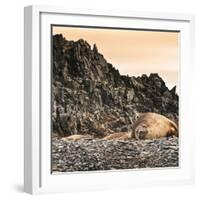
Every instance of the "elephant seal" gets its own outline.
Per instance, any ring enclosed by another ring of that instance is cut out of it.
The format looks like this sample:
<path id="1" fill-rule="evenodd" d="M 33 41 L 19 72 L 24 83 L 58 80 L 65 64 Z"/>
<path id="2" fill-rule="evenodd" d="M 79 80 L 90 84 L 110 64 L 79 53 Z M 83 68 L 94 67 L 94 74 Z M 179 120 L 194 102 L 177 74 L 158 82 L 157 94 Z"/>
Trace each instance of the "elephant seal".
<path id="1" fill-rule="evenodd" d="M 131 133 L 127 132 L 116 132 L 118 133 L 113 133 L 108 135 L 101 139 L 106 140 L 127 140 L 131 139 Z"/>
<path id="2" fill-rule="evenodd" d="M 156 113 L 152 113 L 150 112 L 148 113 L 142 113 L 136 121 L 132 129 L 131 137 L 137 139 L 137 140 L 144 139 L 151 139 L 164 137 L 173 136 L 173 135 L 178 137 L 178 128 L 176 124 L 176 123 L 164 116 Z"/>
<path id="3" fill-rule="evenodd" d="M 65 141 L 77 141 L 83 139 L 91 139 L 91 136 L 85 135 L 84 135 L 75 134 L 67 137 L 63 137 L 62 140 Z"/>

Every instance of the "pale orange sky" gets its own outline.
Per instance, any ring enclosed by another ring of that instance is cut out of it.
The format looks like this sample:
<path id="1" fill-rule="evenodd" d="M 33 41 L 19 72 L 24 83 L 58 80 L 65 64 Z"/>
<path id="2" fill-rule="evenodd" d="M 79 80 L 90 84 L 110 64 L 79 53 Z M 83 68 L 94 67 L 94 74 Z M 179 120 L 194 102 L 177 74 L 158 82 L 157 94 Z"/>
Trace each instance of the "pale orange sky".
<path id="1" fill-rule="evenodd" d="M 57 26 L 53 26 L 53 34 L 62 34 L 68 40 L 73 40 L 75 41 L 81 38 L 85 40 L 92 46 L 96 43 L 99 52 L 104 55 L 105 59 L 119 70 L 121 74 L 125 75 L 136 76 L 143 74 L 158 73 L 164 80 L 169 88 L 173 87 L 176 84 L 178 88 L 179 55 L 179 44 L 178 46 L 179 38 L 179 33 L 177 32 L 146 31 L 130 30 L 108 29 L 89 28 L 71 27 Z"/>

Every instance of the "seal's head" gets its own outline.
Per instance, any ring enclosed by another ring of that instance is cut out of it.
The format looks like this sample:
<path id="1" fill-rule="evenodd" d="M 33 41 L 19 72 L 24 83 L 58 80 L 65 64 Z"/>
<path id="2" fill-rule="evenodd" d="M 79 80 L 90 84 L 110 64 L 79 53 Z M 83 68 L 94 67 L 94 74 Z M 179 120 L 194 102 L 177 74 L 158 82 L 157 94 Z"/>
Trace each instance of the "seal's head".
<path id="1" fill-rule="evenodd" d="M 145 137 L 148 132 L 147 127 L 146 126 L 141 124 L 141 125 L 136 128 L 135 131 L 135 139 L 139 140 L 144 139 L 145 139 Z"/>

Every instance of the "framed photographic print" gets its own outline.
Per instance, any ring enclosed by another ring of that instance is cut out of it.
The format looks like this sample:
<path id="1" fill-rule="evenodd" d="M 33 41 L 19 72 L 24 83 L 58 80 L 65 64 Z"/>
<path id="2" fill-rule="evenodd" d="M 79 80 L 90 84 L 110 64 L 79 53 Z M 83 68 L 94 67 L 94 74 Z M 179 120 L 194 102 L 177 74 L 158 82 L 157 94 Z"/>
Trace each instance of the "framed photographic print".
<path id="1" fill-rule="evenodd" d="M 193 52 L 193 36 L 194 21 L 193 16 L 180 14 L 144 13 L 127 11 L 93 10 L 86 10 L 44 6 L 30 6 L 25 8 L 25 155 L 25 165 L 24 180 L 25 191 L 29 193 L 42 193 L 80 191 L 100 189 L 114 189 L 153 185 L 166 185 L 192 183 L 194 179 L 194 153 L 193 146 L 195 130 L 191 131 L 190 125 L 192 120 L 188 115 L 192 110 L 190 98 L 192 94 Z"/>

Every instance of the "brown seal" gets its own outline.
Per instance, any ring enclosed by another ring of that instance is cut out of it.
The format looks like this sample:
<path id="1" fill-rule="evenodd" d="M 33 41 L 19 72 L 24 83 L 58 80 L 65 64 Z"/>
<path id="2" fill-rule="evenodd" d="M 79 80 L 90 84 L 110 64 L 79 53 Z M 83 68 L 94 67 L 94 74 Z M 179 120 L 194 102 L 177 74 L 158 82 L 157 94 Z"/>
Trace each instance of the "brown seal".
<path id="1" fill-rule="evenodd" d="M 151 139 L 164 137 L 173 136 L 173 135 L 178 137 L 178 129 L 177 125 L 173 121 L 162 115 L 156 113 L 152 113 L 148 112 L 150 113 L 144 113 L 140 115 L 133 126 L 131 137 L 137 139 L 137 140 L 142 139 Z"/>
<path id="2" fill-rule="evenodd" d="M 113 133 L 108 135 L 103 138 L 103 140 L 127 140 L 131 139 L 131 133 L 127 132 L 116 132 L 118 133 Z"/>
<path id="3" fill-rule="evenodd" d="M 87 139 L 91 138 L 91 136 L 85 135 L 83 135 L 75 134 L 67 137 L 63 137 L 62 140 L 65 141 L 77 141 L 81 139 Z"/>

